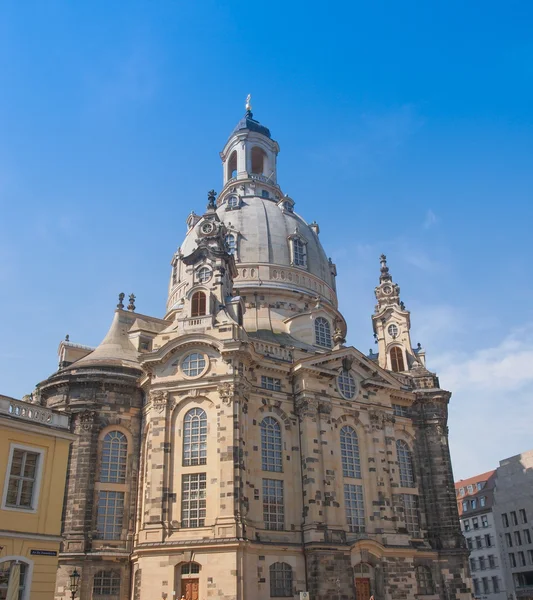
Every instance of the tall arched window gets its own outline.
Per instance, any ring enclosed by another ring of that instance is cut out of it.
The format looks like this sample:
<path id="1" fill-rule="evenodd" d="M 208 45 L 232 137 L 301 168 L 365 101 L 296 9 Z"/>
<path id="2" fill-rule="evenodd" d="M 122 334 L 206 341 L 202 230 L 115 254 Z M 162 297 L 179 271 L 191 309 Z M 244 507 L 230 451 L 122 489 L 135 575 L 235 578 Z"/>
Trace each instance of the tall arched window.
<path id="1" fill-rule="evenodd" d="M 413 466 L 412 455 L 408 445 L 405 441 L 401 440 L 396 441 L 397 454 L 400 477 L 400 485 L 403 487 L 414 487 L 415 482 Z"/>
<path id="2" fill-rule="evenodd" d="M 184 419 L 183 432 L 183 466 L 200 465 L 205 465 L 207 456 L 207 416 L 204 410 L 197 408 L 193 408 L 187 412 Z"/>
<path id="3" fill-rule="evenodd" d="M 265 417 L 261 423 L 262 466 L 262 470 L 267 471 L 282 472 L 282 450 L 281 427 L 277 420 L 271 417 Z"/>
<path id="4" fill-rule="evenodd" d="M 329 321 L 323 317 L 319 317 L 315 319 L 315 344 L 326 347 L 331 348 L 332 344 L 331 335 L 331 330 Z"/>
<path id="5" fill-rule="evenodd" d="M 28 577 L 29 565 L 20 558 L 10 557 L 10 560 L 1 560 L 0 565 L 0 598 L 7 598 L 11 599 L 13 590 L 18 589 L 18 594 L 12 597 L 17 600 L 25 600 L 29 599 L 29 588 L 31 584 Z"/>
<path id="6" fill-rule="evenodd" d="M 361 478 L 360 458 L 357 434 L 353 428 L 349 426 L 345 426 L 341 428 L 340 436 L 342 465 L 344 477 Z"/>
<path id="7" fill-rule="evenodd" d="M 270 597 L 293 597 L 293 573 L 291 565 L 286 563 L 276 562 L 271 565 L 269 570 L 270 572 Z"/>
<path id="8" fill-rule="evenodd" d="M 306 248 L 304 242 L 298 238 L 294 238 L 292 241 L 293 257 L 293 261 L 294 265 L 301 266 L 306 266 Z"/>
<path id="9" fill-rule="evenodd" d="M 416 575 L 418 587 L 418 594 L 423 595 L 430 595 L 434 594 L 434 587 L 432 575 L 430 568 L 426 566 L 417 566 L 416 569 Z"/>
<path id="10" fill-rule="evenodd" d="M 230 179 L 237 176 L 237 152 L 233 151 L 228 161 L 228 166 L 227 175 L 228 179 Z"/>
<path id="11" fill-rule="evenodd" d="M 100 482 L 105 483 L 125 483 L 126 479 L 127 455 L 127 438 L 121 431 L 110 431 L 105 436 L 103 440 L 100 476 Z"/>
<path id="12" fill-rule="evenodd" d="M 400 372 L 405 370 L 404 365 L 404 361 L 402 352 L 399 347 L 393 347 L 390 351 L 391 368 L 393 372 Z"/>
<path id="13" fill-rule="evenodd" d="M 206 315 L 206 295 L 203 291 L 198 291 L 193 294 L 192 299 L 192 305 L 191 316 L 194 317 L 202 316 Z"/>
<path id="14" fill-rule="evenodd" d="M 235 235 L 230 233 L 226 235 L 225 240 L 228 251 L 229 254 L 234 255 L 236 250 L 236 240 Z"/>
<path id="15" fill-rule="evenodd" d="M 251 169 L 253 174 L 264 174 L 264 170 L 266 161 L 266 154 L 261 148 L 257 147 L 253 147 L 251 153 Z"/>
<path id="16" fill-rule="evenodd" d="M 103 597 L 114 596 L 118 597 L 120 593 L 120 576 L 119 572 L 110 570 L 98 571 L 94 576 L 93 585 L 93 598 L 98 598 Z"/>

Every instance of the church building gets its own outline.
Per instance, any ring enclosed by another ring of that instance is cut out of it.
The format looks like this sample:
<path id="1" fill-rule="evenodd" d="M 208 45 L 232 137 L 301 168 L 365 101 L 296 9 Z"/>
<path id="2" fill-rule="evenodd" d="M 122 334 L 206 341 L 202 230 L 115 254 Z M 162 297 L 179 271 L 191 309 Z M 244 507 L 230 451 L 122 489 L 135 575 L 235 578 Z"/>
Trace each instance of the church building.
<path id="1" fill-rule="evenodd" d="M 31 401 L 69 414 L 76 438 L 71 447 L 55 599 L 69 599 L 68 578 L 75 568 L 80 574 L 80 600 L 155 600 L 169 598 L 236 600 L 300 599 L 300 592 L 309 592 L 310 600 L 405 600 L 423 597 L 454 600 L 471 598 L 467 551 L 460 527 L 448 444 L 447 411 L 451 393 L 440 388 L 437 376 L 426 368 L 425 351 L 410 342 L 410 316 L 383 255 L 376 267 L 376 307 L 371 319 L 378 352 L 367 355 L 345 344 L 347 323 L 338 309 L 335 265 L 321 246 L 318 223 L 309 224 L 295 211 L 295 201 L 283 192 L 277 180 L 278 145 L 267 128 L 255 120 L 250 104 L 222 149 L 223 185 L 218 194 L 211 190 L 204 214 L 189 213 L 185 237 L 171 261 L 166 314 L 156 317 L 137 313 L 133 294 L 127 302 L 121 293 L 108 333 L 96 349 L 66 340 L 59 345 L 59 370 L 37 386 Z"/>

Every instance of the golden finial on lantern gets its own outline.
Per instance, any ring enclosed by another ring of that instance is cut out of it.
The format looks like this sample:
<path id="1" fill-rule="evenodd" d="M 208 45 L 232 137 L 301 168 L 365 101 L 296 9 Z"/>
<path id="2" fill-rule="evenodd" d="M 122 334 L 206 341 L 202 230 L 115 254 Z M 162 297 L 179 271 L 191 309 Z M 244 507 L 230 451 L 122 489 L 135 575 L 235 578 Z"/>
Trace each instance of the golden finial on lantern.
<path id="1" fill-rule="evenodd" d="M 252 111 L 251 98 L 251 94 L 248 94 L 246 98 L 246 103 L 245 107 L 247 112 L 251 112 Z"/>

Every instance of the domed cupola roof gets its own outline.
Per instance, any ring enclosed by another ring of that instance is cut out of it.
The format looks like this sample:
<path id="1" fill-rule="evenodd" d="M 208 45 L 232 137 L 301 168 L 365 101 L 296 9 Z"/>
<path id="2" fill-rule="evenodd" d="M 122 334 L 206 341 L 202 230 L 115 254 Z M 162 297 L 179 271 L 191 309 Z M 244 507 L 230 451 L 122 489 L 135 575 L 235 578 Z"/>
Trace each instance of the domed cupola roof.
<path id="1" fill-rule="evenodd" d="M 243 130 L 247 130 L 256 132 L 266 136 L 266 137 L 271 138 L 270 130 L 266 127 L 260 124 L 257 120 L 253 119 L 253 114 L 249 109 L 243 118 L 239 121 L 237 125 L 234 129 L 230 137 L 231 137 Z"/>

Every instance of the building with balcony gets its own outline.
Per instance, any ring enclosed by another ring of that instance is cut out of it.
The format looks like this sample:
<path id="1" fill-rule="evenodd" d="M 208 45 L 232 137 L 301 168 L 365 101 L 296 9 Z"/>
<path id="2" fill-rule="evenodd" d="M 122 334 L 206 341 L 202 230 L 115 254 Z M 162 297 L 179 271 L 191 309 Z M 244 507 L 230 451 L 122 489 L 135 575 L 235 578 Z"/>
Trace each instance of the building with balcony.
<path id="1" fill-rule="evenodd" d="M 137 313 L 133 294 L 126 307 L 121 293 L 108 333 L 95 350 L 66 340 L 60 344 L 60 369 L 37 386 L 34 402 L 69 414 L 75 434 L 65 498 L 64 537 L 56 586 L 56 600 L 68 599 L 67 580 L 74 567 L 80 572 L 82 600 L 144 600 L 185 596 L 189 600 L 260 600 L 297 597 L 307 590 L 313 600 L 368 598 L 374 593 L 381 600 L 425 598 L 455 600 L 470 598 L 468 552 L 460 530 L 448 443 L 447 414 L 451 393 L 441 388 L 437 375 L 426 368 L 425 352 L 410 342 L 410 316 L 383 255 L 376 269 L 375 310 L 370 319 L 378 350 L 367 355 L 345 343 L 347 324 L 338 307 L 335 266 L 321 244 L 317 222 L 309 223 L 295 211 L 295 200 L 283 193 L 277 178 L 278 144 L 248 108 L 221 151 L 223 181 L 220 192 L 211 191 L 203 214 L 189 213 L 184 240 L 171 258 L 165 315 L 155 317 Z"/>
<path id="2" fill-rule="evenodd" d="M 55 583 L 61 539 L 61 521 L 69 452 L 69 447 L 75 437 L 70 431 L 69 416 L 47 408 L 0 395 L 0 599 L 19 600 L 53 600 L 55 592 Z"/>

